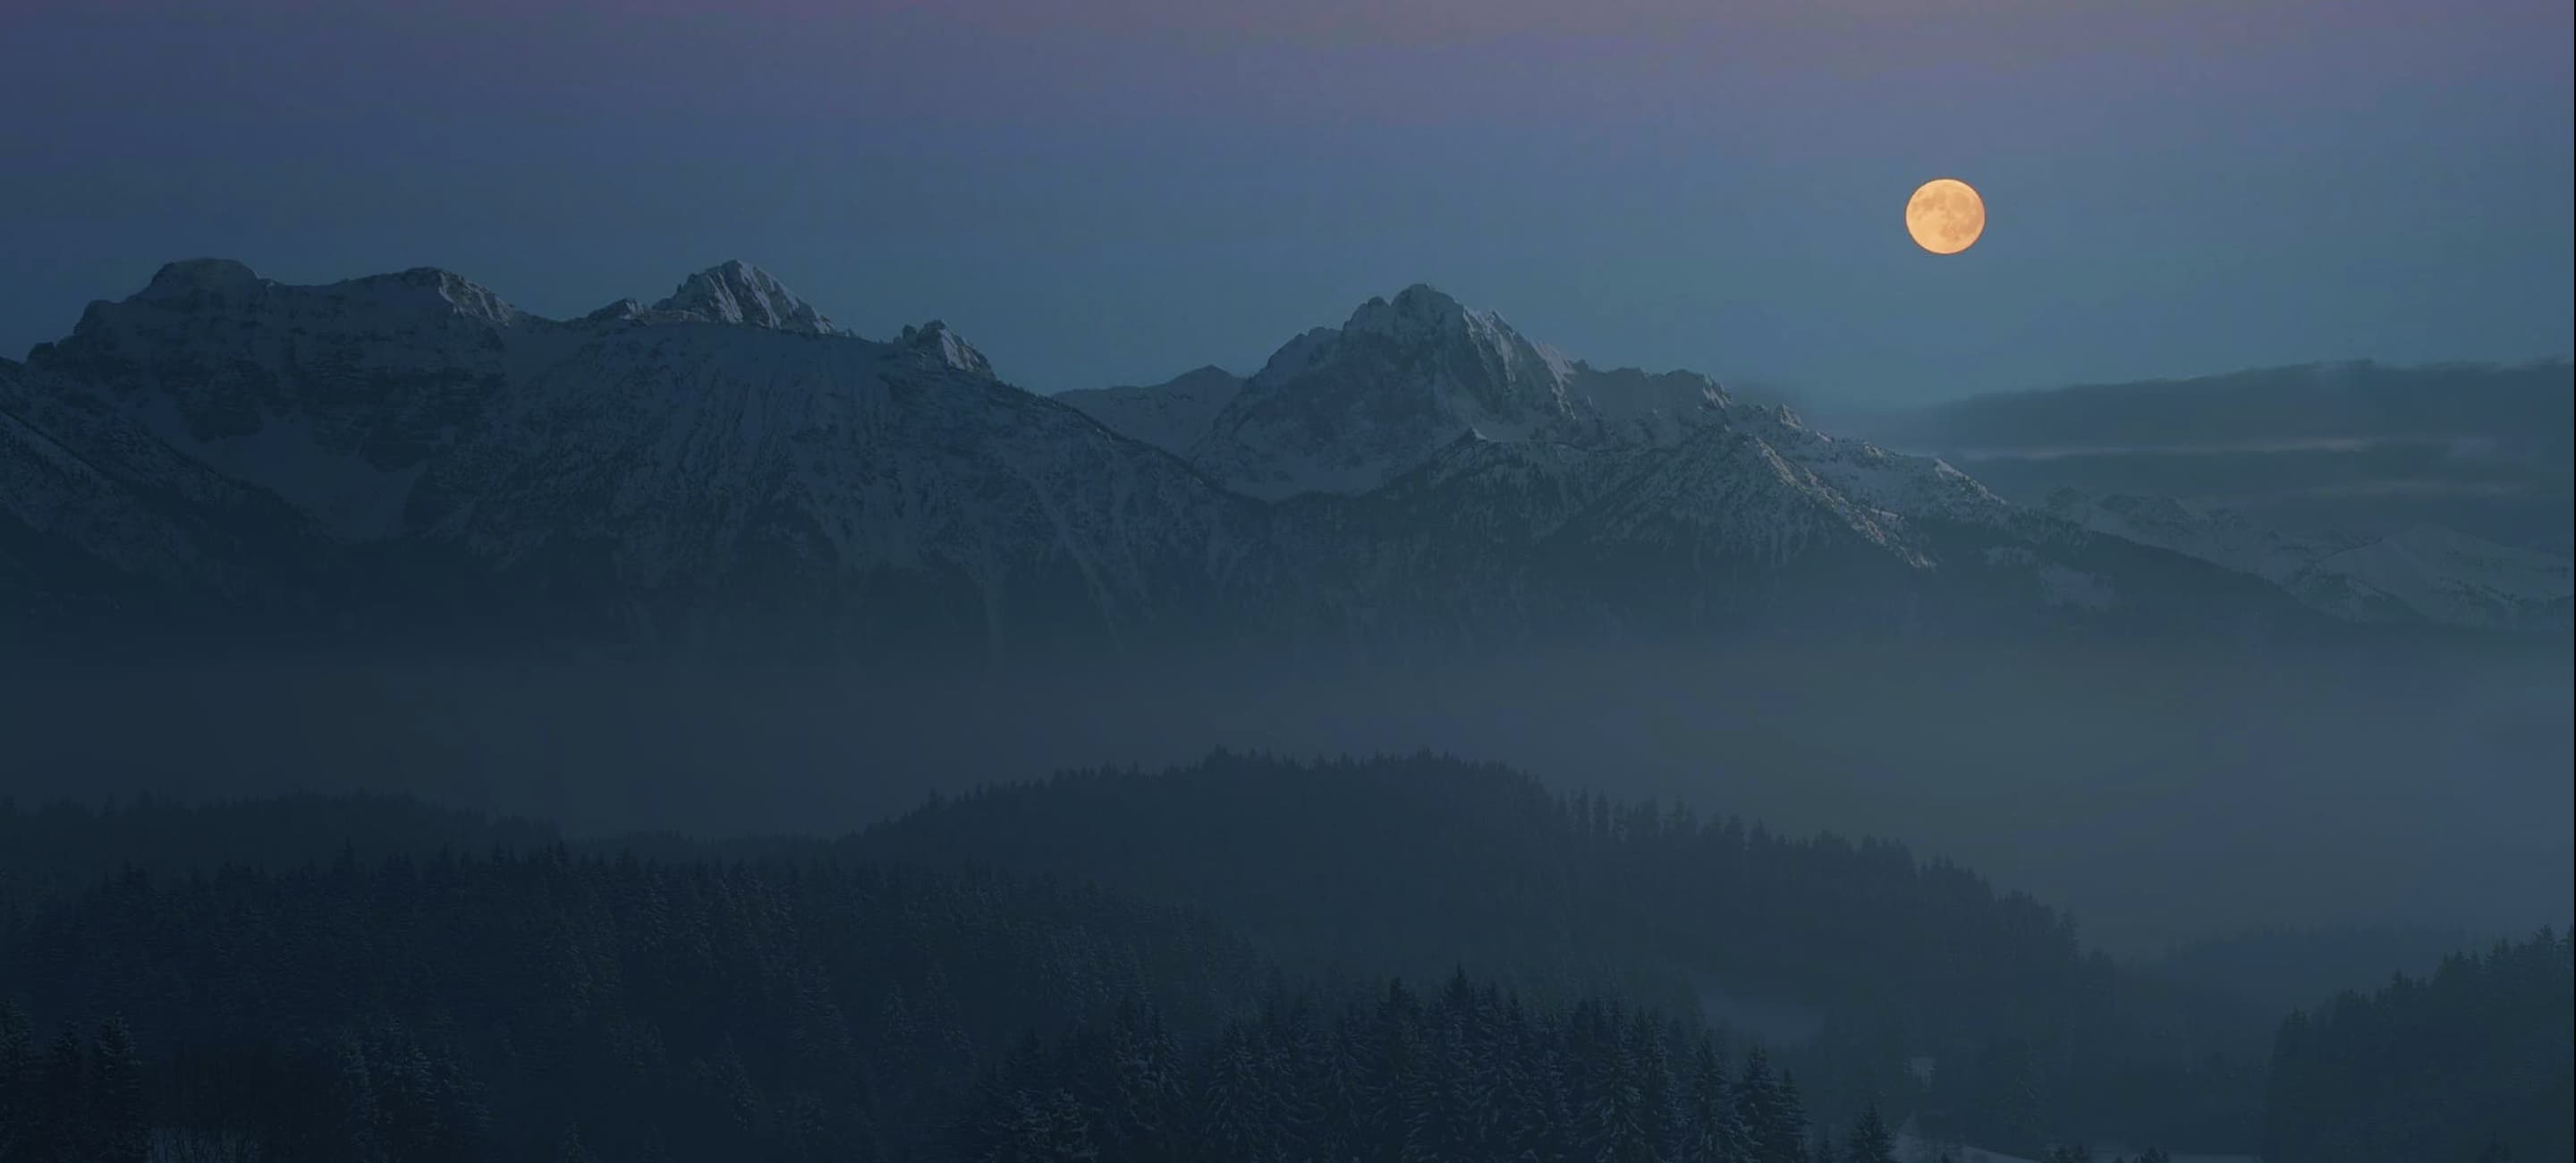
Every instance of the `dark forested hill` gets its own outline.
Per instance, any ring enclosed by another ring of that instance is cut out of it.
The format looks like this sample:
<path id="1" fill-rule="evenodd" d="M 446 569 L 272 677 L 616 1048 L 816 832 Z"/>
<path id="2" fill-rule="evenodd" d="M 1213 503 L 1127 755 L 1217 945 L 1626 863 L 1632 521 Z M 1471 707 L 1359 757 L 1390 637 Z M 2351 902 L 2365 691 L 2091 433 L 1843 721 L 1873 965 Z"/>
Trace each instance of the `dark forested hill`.
<path id="1" fill-rule="evenodd" d="M 2071 1129 L 2221 1146 L 2253 1138 L 2261 1017 L 2126 981 L 2106 959 L 2082 953 L 2071 920 L 2025 897 L 1999 893 L 1971 872 L 1882 841 L 1784 837 L 1734 818 L 1699 818 L 1688 809 L 1557 794 L 1513 770 L 1432 756 L 1312 765 L 1221 753 L 1192 768 L 1158 774 L 1086 772 L 944 800 L 843 842 L 858 857 L 1087 876 L 1126 891 L 1195 902 L 1300 968 L 1375 967 L 1419 979 L 1458 964 L 1536 997 L 1567 998 L 1605 990 L 1768 1035 L 1800 1048 L 1821 1110 L 1847 1117 L 1873 1094 L 1946 1109 L 1989 1145 L 2036 1145 Z"/>
<path id="2" fill-rule="evenodd" d="M 1459 974 L 1427 998 L 1399 982 L 1332 1015 L 1302 998 L 1274 1001 L 1191 1052 L 1127 1021 L 1045 1051 L 1032 1047 L 991 1080 L 961 1123 L 961 1157 L 995 1160 L 1097 1158 L 1142 1163 L 1374 1159 L 1441 1160 L 1561 1159 L 1769 1163 L 1809 1163 L 1817 1138 L 1796 1082 L 1757 1048 L 1735 1064 L 1706 1029 L 1591 999 L 1565 1009 L 1534 1007 Z M 1862 1115 L 1840 1162 L 1883 1163 L 1894 1140 L 1873 1110 Z"/>
<path id="3" fill-rule="evenodd" d="M 0 1161 L 782 1160 L 1633 1159 L 1658 1163 L 1815 1163 L 1811 1133 L 1874 1143 L 1873 1113 L 1920 1116 L 1948 1137 L 2030 1156 L 2077 1137 L 2242 1152 L 2265 1133 L 2266 1063 L 2237 1043 L 2268 1019 L 2083 955 L 2064 916 L 1889 843 L 1786 838 L 1742 821 L 1553 792 L 1510 770 L 1433 757 L 1308 765 L 1224 754 L 1168 774 L 1088 772 L 946 800 L 844 840 L 559 839 L 549 826 L 367 796 L 0 812 Z M 2569 1034 L 2568 942 L 2546 936 L 2290 1020 L 2270 1059 L 2268 1127 L 2273 1161 L 2472 1158 L 2492 1142 L 2522 1159 L 2565 1157 Z"/>
<path id="4" fill-rule="evenodd" d="M 2576 1159 L 2576 1002 L 2576 964 L 2569 937 L 2544 932 L 2532 939 L 2449 959 L 2428 978 L 2399 977 L 2369 997 L 2349 992 L 2316 1011 L 2295 1013 L 2280 1029 L 2273 1059 L 2265 1158 L 2272 1163 L 2489 1163 Z"/>
<path id="5" fill-rule="evenodd" d="M 154 1128 L 199 1142 L 254 1141 L 276 1162 L 566 1159 L 573 1142 L 600 1160 L 931 1159 L 960 1097 L 1015 1041 L 1146 1008 L 1192 1039 L 1254 1001 L 1269 984 L 1258 957 L 1200 918 L 1170 908 L 1123 903 L 1090 889 L 979 877 L 578 857 L 549 848 L 531 854 L 335 862 L 280 871 L 237 868 L 177 877 L 133 871 L 12 920 L 0 934 L 0 1003 L 25 1006 L 0 1036 L 0 1160 L 128 1159 L 100 1136 Z"/>
<path id="6" fill-rule="evenodd" d="M 1699 819 L 1689 809 L 1558 794 L 1512 769 L 1434 756 L 1311 764 L 1220 752 L 1196 766 L 1159 773 L 1086 771 L 944 799 L 843 842 L 870 859 L 972 864 L 1089 877 L 1135 892 L 1205 902 L 1247 933 L 1322 957 L 1370 959 L 1415 976 L 1441 973 L 1460 959 L 1534 991 L 1621 971 L 1622 987 L 1685 1002 L 1711 986 L 1808 1006 L 2025 1012 L 2042 999 L 2075 999 L 2105 971 L 2081 956 L 2071 921 L 2025 897 L 2001 895 L 1964 868 L 1916 859 L 1894 843 L 1785 838 L 1736 818 Z M 1905 963 L 1902 975 L 1873 968 Z"/>
<path id="7" fill-rule="evenodd" d="M 181 875 L 233 865 L 279 867 L 325 862 L 345 853 L 370 863 L 383 857 L 481 853 L 497 847 L 526 851 L 561 842 L 554 826 L 534 821 L 431 806 L 405 797 L 368 794 L 326 795 L 307 793 L 244 801 L 183 802 L 148 797 L 98 808 L 61 802 L 30 808 L 0 798 L 0 904 L 88 889 L 108 875 L 128 868 Z"/>
<path id="8" fill-rule="evenodd" d="M 2386 982 L 2392 973 L 2424 974 L 2439 966 L 2446 957 L 2481 944 L 2480 937 L 2456 926 L 2365 925 L 2349 923 L 2308 928 L 2264 927 L 2198 940 L 2175 948 L 2139 967 L 2171 981 L 2240 998 L 2250 1004 L 2278 1014 L 2313 1006 L 2349 990 L 2365 990 Z"/>
<path id="9" fill-rule="evenodd" d="M 1839 1137 L 1810 1112 L 1794 1074 L 1756 1047 L 1728 1046 L 1702 1024 L 1596 995 L 1536 1003 L 1458 973 L 1436 994 L 1374 976 L 1292 986 L 1257 954 L 1197 914 L 1051 881 L 824 865 L 775 857 L 752 862 L 577 855 L 559 844 L 458 856 L 449 841 L 505 843 L 523 828 L 392 800 L 298 800 L 3 814 L 19 838 L 42 820 L 61 826 L 50 846 L 18 854 L 37 885 L 0 923 L 0 1163 L 404 1163 L 639 1160 L 1022 1161 L 1397 1160 L 1579 1157 L 1717 1163 L 1891 1163 L 1892 1135 L 1873 1109 Z M 60 888 L 105 853 L 137 856 L 82 890 Z M 158 861 L 133 852 L 141 834 L 170 842 Z M 646 847 L 685 858 L 685 842 L 661 837 Z M 341 854 L 316 864 L 302 850 L 320 843 Z M 1850 1152 L 1810 1153 L 1839 1138 Z"/>

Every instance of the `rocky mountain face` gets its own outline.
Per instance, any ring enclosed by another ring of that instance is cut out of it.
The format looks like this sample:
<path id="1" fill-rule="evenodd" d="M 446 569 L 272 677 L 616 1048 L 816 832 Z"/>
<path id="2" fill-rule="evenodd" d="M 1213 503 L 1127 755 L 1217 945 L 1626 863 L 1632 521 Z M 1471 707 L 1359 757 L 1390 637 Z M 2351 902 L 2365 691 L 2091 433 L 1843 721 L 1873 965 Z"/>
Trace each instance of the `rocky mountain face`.
<path id="1" fill-rule="evenodd" d="M 2032 631 L 2295 632 L 2309 623 L 2276 586 L 2002 501 L 1947 465 L 1813 432 L 1784 410 L 1736 403 L 1704 376 L 1592 369 L 1421 286 L 1290 341 L 1248 382 L 1208 369 L 1160 386 L 1041 398 L 999 381 L 983 355 L 937 322 L 878 343 L 848 334 L 758 269 L 733 262 L 693 276 L 650 308 L 627 300 L 571 321 L 533 317 L 455 273 L 424 269 L 321 286 L 283 286 L 230 261 L 172 263 L 129 300 L 91 305 L 71 336 L 0 368 L 0 609 L 12 642 L 81 644 L 105 636 L 659 650 L 731 649 L 972 660 L 1143 649 L 1470 647 L 1557 636 Z"/>
<path id="2" fill-rule="evenodd" d="M 1688 373 L 1602 372 L 1527 340 L 1490 312 L 1470 310 L 1433 288 L 1415 284 L 1390 300 L 1374 298 L 1355 311 L 1342 327 L 1311 330 L 1286 344 L 1218 412 L 1187 449 L 1173 447 L 1236 491 L 1270 500 L 1307 492 L 1358 493 L 1374 489 L 1465 433 L 1506 441 L 1546 440 L 1589 447 L 1671 444 L 1718 413 L 1724 397 L 1713 381 Z"/>
<path id="3" fill-rule="evenodd" d="M 803 334 L 847 335 L 764 271 L 735 260 L 688 277 L 672 295 L 646 309 L 634 300 L 623 300 L 588 316 L 588 321 L 690 322 L 725 323 Z"/>
<path id="4" fill-rule="evenodd" d="M 42 620 L 104 573 L 124 588 L 221 607 L 231 616 L 400 634 L 435 626 L 645 643 L 811 636 L 870 650 L 908 642 L 989 655 L 1064 635 L 1090 644 L 1154 632 L 1157 623 L 1221 610 L 1236 571 L 1259 568 L 1259 508 L 1057 406 L 996 382 L 981 354 L 935 323 L 880 344 L 840 334 L 766 275 L 735 263 L 693 277 L 660 305 L 558 322 L 525 315 L 455 274 L 423 270 L 320 287 L 283 287 L 232 263 L 174 263 L 132 300 L 93 305 L 69 339 L 39 348 L 0 384 L 12 569 L 23 621 Z"/>

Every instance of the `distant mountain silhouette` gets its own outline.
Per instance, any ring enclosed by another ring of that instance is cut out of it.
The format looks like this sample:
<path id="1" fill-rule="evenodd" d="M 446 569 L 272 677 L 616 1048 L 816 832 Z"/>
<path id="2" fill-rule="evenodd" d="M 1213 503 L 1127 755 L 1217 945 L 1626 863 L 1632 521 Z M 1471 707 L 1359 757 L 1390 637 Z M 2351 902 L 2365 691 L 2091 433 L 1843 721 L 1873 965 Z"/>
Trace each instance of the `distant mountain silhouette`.
<path id="1" fill-rule="evenodd" d="M 2257 369 L 2188 379 L 2101 384 L 1980 395 L 1885 419 L 1874 434 L 1896 443 L 1942 449 L 2099 449 L 2175 446 L 2219 447 L 2336 438 L 2476 438 L 2493 442 L 2504 452 L 2539 460 L 2567 461 L 2576 424 L 2576 367 L 2561 359 L 2516 365 L 2458 363 L 2399 368 L 2364 360 Z"/>

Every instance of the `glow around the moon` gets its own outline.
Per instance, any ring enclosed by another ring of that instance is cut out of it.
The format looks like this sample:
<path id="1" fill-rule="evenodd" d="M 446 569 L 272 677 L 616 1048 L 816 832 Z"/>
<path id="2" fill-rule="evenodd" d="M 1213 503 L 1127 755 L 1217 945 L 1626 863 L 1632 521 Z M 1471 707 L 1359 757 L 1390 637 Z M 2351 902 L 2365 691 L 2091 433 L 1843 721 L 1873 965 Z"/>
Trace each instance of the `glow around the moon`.
<path id="1" fill-rule="evenodd" d="M 1980 194 L 1968 184 L 1953 178 L 1941 178 L 1925 183 L 1914 192 L 1906 207 L 1906 227 L 1913 240 L 1930 253 L 1945 255 L 1960 253 L 1976 242 L 1984 229 L 1987 214 Z"/>

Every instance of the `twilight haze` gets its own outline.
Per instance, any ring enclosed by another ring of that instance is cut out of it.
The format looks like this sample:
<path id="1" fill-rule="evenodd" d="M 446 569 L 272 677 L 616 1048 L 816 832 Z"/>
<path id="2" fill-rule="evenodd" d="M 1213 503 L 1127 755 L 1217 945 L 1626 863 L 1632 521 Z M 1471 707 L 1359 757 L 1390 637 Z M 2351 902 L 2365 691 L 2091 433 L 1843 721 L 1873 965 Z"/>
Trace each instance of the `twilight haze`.
<path id="1" fill-rule="evenodd" d="M 1327 322 L 1370 294 L 1428 279 L 1599 362 L 1702 370 L 1849 400 L 1895 403 L 1982 389 L 2187 374 L 2323 358 L 2528 360 L 2570 349 L 2571 19 L 2565 0 L 2246 0 L 2108 4 L 2029 0 L 1855 0 L 1768 4 L 1675 0 L 974 1 L 970 3 L 382 0 L 9 0 L 0 32 L 0 353 L 66 334 L 84 301 L 129 295 L 173 256 L 233 256 L 284 282 L 321 282 L 421 264 L 461 270 L 525 308 L 557 317 L 667 292 L 680 274 L 735 255 L 763 264 L 843 324 L 875 337 L 935 315 L 975 339 L 1009 380 L 1040 390 L 1157 381 L 1200 362 L 1253 371 L 1293 321 Z M 1939 261 L 1909 244 L 1901 224 L 1907 192 L 1941 174 L 1964 177 L 1987 195 L 1994 221 L 1973 252 Z"/>

